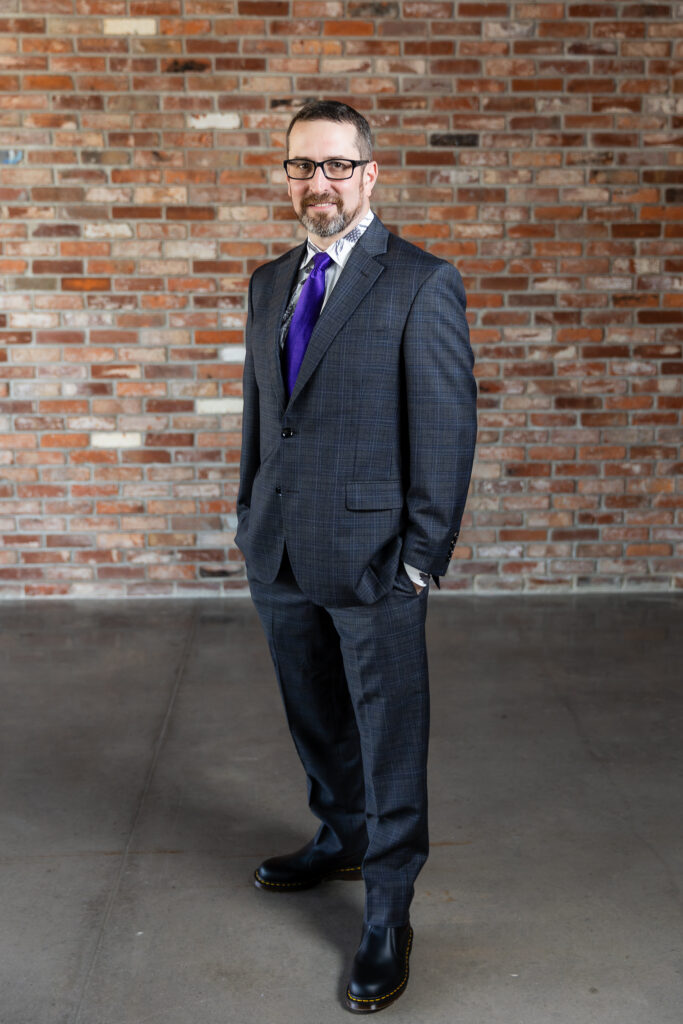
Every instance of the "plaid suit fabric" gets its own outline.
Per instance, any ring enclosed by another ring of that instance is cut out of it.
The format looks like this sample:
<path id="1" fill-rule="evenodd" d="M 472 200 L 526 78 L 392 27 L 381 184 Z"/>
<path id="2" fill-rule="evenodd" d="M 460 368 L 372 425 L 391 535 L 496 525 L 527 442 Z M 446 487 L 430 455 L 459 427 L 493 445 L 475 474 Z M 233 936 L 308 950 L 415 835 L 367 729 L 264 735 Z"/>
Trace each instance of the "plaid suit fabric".
<path id="1" fill-rule="evenodd" d="M 277 336 L 302 251 L 301 247 L 256 271 L 250 285 L 245 368 L 243 438 L 236 541 L 245 554 L 252 575 L 271 583 L 278 573 L 285 540 L 295 575 L 305 593 L 320 605 L 340 607 L 376 601 L 390 589 L 401 560 L 437 576 L 445 574 L 463 513 L 472 465 L 476 432 L 476 397 L 462 283 L 455 268 L 390 234 L 376 218 L 356 245 L 313 331 L 291 398 L 286 402 Z"/>
<path id="2" fill-rule="evenodd" d="M 281 370 L 278 335 L 303 251 L 302 247 L 255 271 L 250 284 L 244 386 L 243 438 L 236 541 L 245 555 L 252 595 L 266 632 L 292 735 L 307 775 L 310 806 L 321 822 L 316 841 L 325 852 L 363 853 L 367 921 L 395 926 L 406 922 L 415 878 L 427 855 L 427 803 L 428 683 L 424 632 L 427 592 L 417 595 L 401 564 L 405 562 L 437 576 L 445 573 L 463 514 L 473 459 L 476 430 L 476 397 L 462 283 L 454 267 L 391 235 L 376 218 L 357 243 L 314 329 L 288 403 Z"/>
<path id="3" fill-rule="evenodd" d="M 428 855 L 427 796 L 427 759 L 429 720 L 429 694 L 424 632 L 427 603 L 426 590 L 418 596 L 403 569 L 388 594 L 372 605 L 327 610 L 309 601 L 299 588 L 286 561 L 272 585 L 250 580 L 252 596 L 266 633 L 290 729 L 307 777 L 309 807 L 321 823 L 315 840 L 321 851 L 331 855 L 357 852 L 362 863 L 366 894 L 365 921 L 395 927 L 407 922 L 416 878 Z"/>

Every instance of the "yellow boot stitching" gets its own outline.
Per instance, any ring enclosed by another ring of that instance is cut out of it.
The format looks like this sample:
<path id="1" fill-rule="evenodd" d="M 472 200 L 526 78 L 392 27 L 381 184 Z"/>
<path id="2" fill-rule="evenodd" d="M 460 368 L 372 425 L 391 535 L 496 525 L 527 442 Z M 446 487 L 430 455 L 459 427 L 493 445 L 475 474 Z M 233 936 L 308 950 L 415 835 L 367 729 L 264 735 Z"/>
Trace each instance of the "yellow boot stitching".
<path id="1" fill-rule="evenodd" d="M 363 997 L 357 997 L 353 996 L 347 986 L 347 998 L 351 1001 L 359 1003 L 362 1002 L 379 1002 L 389 998 L 405 986 L 408 978 L 409 970 L 409 956 L 412 944 L 413 932 L 411 927 L 408 945 L 407 946 L 405 959 L 406 963 L 406 968 L 404 977 L 398 987 L 391 992 L 384 995 L 369 998 Z"/>

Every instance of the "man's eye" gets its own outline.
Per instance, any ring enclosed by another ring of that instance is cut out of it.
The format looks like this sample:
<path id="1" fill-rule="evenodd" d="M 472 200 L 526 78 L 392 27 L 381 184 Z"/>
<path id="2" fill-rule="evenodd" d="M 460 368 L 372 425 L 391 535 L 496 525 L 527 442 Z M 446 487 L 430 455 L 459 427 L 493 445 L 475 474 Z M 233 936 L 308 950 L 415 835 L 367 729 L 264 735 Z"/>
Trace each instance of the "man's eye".
<path id="1" fill-rule="evenodd" d="M 309 171 L 313 164 L 309 161 L 297 161 L 293 164 L 298 170 L 303 171 Z"/>
<path id="2" fill-rule="evenodd" d="M 334 160 L 336 161 L 329 161 L 328 164 L 332 170 L 341 170 L 346 169 L 350 166 L 348 161 Z"/>

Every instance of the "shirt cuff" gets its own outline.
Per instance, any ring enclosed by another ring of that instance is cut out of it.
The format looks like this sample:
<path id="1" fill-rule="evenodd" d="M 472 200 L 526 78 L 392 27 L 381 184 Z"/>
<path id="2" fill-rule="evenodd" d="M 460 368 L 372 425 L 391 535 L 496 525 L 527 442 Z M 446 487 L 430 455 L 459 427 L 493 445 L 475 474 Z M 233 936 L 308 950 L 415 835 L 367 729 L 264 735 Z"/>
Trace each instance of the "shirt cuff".
<path id="1" fill-rule="evenodd" d="M 424 572 L 409 564 L 404 562 L 404 567 L 411 581 L 416 585 L 422 587 L 426 586 L 429 578 L 429 574 Z"/>

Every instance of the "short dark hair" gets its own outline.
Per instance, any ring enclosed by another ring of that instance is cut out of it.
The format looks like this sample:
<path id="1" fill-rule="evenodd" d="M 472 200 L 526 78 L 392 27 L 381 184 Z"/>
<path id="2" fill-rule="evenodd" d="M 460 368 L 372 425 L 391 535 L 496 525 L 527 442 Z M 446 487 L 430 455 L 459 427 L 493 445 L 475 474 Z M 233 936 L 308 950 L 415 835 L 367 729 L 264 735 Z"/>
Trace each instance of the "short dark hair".
<path id="1" fill-rule="evenodd" d="M 368 160 L 372 159 L 373 141 L 372 134 L 369 123 L 358 111 L 346 104 L 337 101 L 311 100 L 304 104 L 292 119 L 288 127 L 286 136 L 287 150 L 289 154 L 289 138 L 294 125 L 301 121 L 324 120 L 351 124 L 356 128 L 357 144 L 361 159 Z"/>

